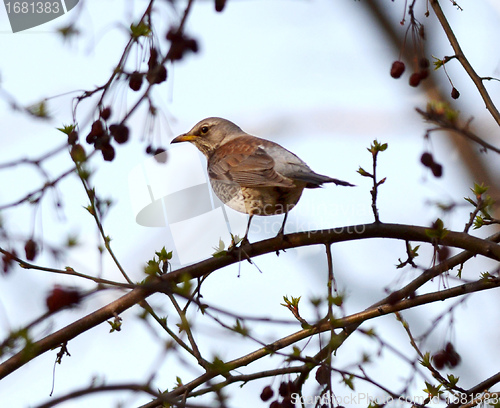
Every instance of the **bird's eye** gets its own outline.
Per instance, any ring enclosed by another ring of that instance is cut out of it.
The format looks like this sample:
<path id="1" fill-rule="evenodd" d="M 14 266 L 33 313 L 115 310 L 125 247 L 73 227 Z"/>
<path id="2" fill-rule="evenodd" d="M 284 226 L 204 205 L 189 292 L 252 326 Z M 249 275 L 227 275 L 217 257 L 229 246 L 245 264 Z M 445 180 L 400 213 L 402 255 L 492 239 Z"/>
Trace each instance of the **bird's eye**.
<path id="1" fill-rule="evenodd" d="M 200 130 L 202 134 L 204 134 L 208 133 L 209 129 L 209 127 L 207 126 L 202 126 Z"/>

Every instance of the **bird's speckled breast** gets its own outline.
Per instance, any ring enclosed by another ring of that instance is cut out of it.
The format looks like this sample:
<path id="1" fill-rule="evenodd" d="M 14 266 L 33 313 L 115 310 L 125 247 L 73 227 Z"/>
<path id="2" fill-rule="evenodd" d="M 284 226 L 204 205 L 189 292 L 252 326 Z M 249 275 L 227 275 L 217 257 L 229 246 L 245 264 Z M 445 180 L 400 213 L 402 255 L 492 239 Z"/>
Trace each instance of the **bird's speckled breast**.
<path id="1" fill-rule="evenodd" d="M 211 184 L 214 191 L 218 198 L 225 204 L 236 211 L 243 213 L 264 216 L 283 214 L 291 210 L 298 202 L 305 186 L 300 185 L 292 188 L 276 187 L 242 187 L 235 183 L 222 182 L 214 179 L 210 179 Z"/>

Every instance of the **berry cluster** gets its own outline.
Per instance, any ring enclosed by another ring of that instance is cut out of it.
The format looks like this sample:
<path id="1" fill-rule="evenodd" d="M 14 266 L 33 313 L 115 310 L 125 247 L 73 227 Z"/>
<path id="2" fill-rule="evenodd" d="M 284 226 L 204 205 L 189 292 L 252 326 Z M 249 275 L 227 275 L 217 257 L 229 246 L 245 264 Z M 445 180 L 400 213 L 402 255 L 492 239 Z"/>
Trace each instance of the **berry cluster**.
<path id="1" fill-rule="evenodd" d="M 184 54 L 187 52 L 198 52 L 198 45 L 196 40 L 187 36 L 180 32 L 176 29 L 170 29 L 166 35 L 166 39 L 171 42 L 171 46 L 167 56 L 168 56 L 171 61 L 179 60 L 183 58 Z"/>
<path id="2" fill-rule="evenodd" d="M 423 43 L 425 40 L 425 32 L 424 25 L 417 20 L 414 13 L 414 1 L 408 8 L 408 14 L 410 18 L 410 21 L 404 37 L 403 48 L 406 47 L 408 36 L 410 34 L 412 49 L 414 70 L 409 79 L 409 86 L 416 87 L 429 76 L 429 61 L 425 56 Z M 393 78 L 400 78 L 405 70 L 405 65 L 401 58 L 394 62 L 393 62 L 390 73 Z M 404 25 L 406 21 L 404 17 L 400 25 Z"/>
<path id="3" fill-rule="evenodd" d="M 70 288 L 66 288 L 58 285 L 56 285 L 46 299 L 46 304 L 49 312 L 53 313 L 65 307 L 69 307 L 74 306 L 78 304 L 82 298 L 81 294 L 78 290 Z"/>
<path id="4" fill-rule="evenodd" d="M 413 87 L 417 87 L 422 80 L 426 79 L 429 75 L 429 69 L 430 64 L 428 58 L 423 57 L 418 60 L 418 69 L 412 73 L 409 79 L 409 85 Z M 399 60 L 393 62 L 390 73 L 391 77 L 396 79 L 401 77 L 405 70 L 405 65 L 403 61 Z"/>
<path id="5" fill-rule="evenodd" d="M 150 56 L 148 62 L 148 70 L 145 75 L 147 82 L 152 85 L 155 84 L 159 84 L 167 80 L 167 70 L 165 66 L 159 60 L 159 54 L 156 48 L 152 47 L 150 50 Z M 129 87 L 134 91 L 139 91 L 142 86 L 144 74 L 138 71 L 135 71 L 128 75 L 129 83 Z"/>
<path id="6" fill-rule="evenodd" d="M 461 359 L 460 355 L 456 352 L 453 345 L 448 342 L 445 347 L 445 348 L 439 351 L 433 355 L 432 360 L 435 368 L 439 370 L 443 369 L 445 365 L 449 368 L 454 368 L 460 363 Z"/>
<path id="7" fill-rule="evenodd" d="M 111 109 L 108 107 L 101 110 L 99 119 L 98 119 L 92 123 L 90 131 L 86 138 L 86 142 L 94 145 L 95 150 L 100 150 L 105 161 L 112 161 L 115 156 L 115 150 L 111 143 L 113 139 L 116 143 L 121 144 L 126 143 L 129 138 L 129 128 L 125 125 L 121 123 L 107 126 L 107 122 L 111 115 Z M 82 161 L 80 160 L 75 160 L 72 150 L 72 156 L 75 161 Z M 80 146 L 79 144 L 72 147 Z"/>
<path id="8" fill-rule="evenodd" d="M 274 400 L 270 405 L 269 408 L 294 408 L 295 406 L 292 400 L 292 394 L 296 393 L 297 391 L 295 384 L 291 381 L 286 382 L 282 382 L 279 387 L 278 393 L 283 398 Z M 274 392 L 270 386 L 265 386 L 260 396 L 261 400 L 265 402 L 269 400 L 274 396 Z"/>
<path id="9" fill-rule="evenodd" d="M 422 164 L 426 167 L 430 168 L 434 176 L 438 178 L 442 177 L 443 171 L 443 166 L 440 164 L 434 161 L 432 154 L 428 152 L 426 152 L 422 154 L 421 159 L 420 159 Z"/>
<path id="10" fill-rule="evenodd" d="M 150 48 L 150 57 L 148 61 L 148 71 L 146 75 L 146 78 L 149 84 L 159 84 L 167 80 L 167 71 L 165 66 L 159 63 L 158 58 L 159 57 L 158 52 L 155 48 Z"/>

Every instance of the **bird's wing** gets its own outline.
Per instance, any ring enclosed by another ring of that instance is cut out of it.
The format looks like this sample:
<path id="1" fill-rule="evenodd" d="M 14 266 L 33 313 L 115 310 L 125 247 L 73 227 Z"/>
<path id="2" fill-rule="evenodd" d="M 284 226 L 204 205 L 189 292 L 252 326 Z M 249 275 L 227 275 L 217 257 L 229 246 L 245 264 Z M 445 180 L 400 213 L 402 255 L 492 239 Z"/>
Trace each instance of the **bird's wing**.
<path id="1" fill-rule="evenodd" d="M 260 147 L 257 138 L 248 138 L 244 136 L 233 140 L 219 147 L 209 160 L 208 167 L 209 177 L 222 182 L 235 183 L 243 187 L 286 187 L 290 188 L 295 187 L 294 181 L 286 177 L 275 171 L 275 161 L 264 149 Z"/>

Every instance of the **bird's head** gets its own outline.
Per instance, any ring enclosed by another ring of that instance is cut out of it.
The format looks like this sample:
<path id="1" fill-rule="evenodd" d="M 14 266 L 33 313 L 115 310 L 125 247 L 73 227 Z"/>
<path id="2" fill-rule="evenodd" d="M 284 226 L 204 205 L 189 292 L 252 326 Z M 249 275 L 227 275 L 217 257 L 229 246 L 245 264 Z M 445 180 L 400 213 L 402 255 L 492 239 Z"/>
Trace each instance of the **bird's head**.
<path id="1" fill-rule="evenodd" d="M 239 135 L 246 134 L 237 125 L 225 119 L 216 117 L 210 117 L 198 122 L 190 131 L 175 138 L 170 143 L 189 142 L 194 144 L 207 158 L 221 145 Z"/>

